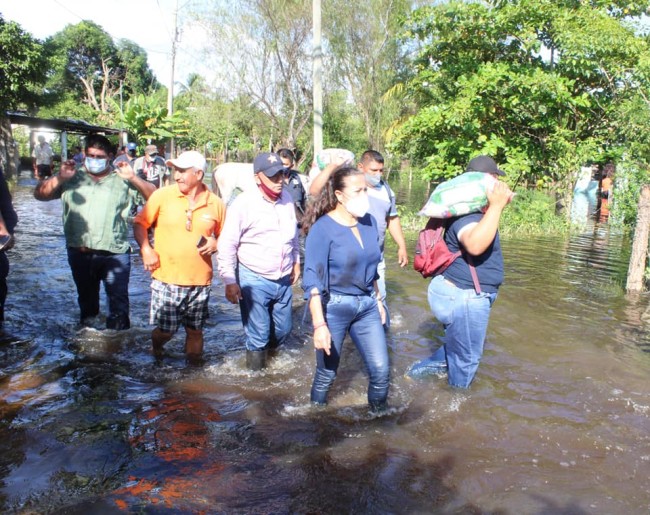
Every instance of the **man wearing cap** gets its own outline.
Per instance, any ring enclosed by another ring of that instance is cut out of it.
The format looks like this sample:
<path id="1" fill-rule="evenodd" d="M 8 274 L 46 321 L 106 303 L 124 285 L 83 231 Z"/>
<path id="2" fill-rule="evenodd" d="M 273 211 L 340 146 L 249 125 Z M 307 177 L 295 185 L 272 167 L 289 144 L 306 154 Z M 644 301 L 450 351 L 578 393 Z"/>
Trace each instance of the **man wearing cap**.
<path id="1" fill-rule="evenodd" d="M 119 155 L 114 159 L 112 164 L 114 168 L 119 168 L 120 164 L 118 163 L 124 162 L 129 164 L 133 167 L 134 162 L 136 158 L 137 146 L 136 142 L 130 142 L 125 146 L 121 147 Z"/>
<path id="2" fill-rule="evenodd" d="M 59 173 L 38 184 L 34 192 L 35 199 L 45 201 L 61 198 L 63 207 L 63 223 L 69 263 L 77 290 L 81 324 L 92 325 L 91 320 L 99 314 L 100 302 L 100 287 L 103 282 L 108 300 L 108 313 L 105 324 L 108 329 L 122 330 L 130 328 L 128 287 L 130 272 L 130 252 L 128 215 L 140 195 L 146 200 L 155 188 L 136 176 L 126 161 L 115 171 L 109 160 L 109 153 L 113 147 L 108 139 L 100 135 L 89 135 L 86 140 L 84 165 L 76 167 L 73 159 L 63 162 Z"/>
<path id="3" fill-rule="evenodd" d="M 144 152 L 144 156 L 137 158 L 133 164 L 133 168 L 138 175 L 158 188 L 168 183 L 169 176 L 165 160 L 159 156 L 157 145 L 146 145 Z"/>
<path id="4" fill-rule="evenodd" d="M 150 323 L 156 325 L 152 332 L 152 343 L 154 354 L 160 354 L 165 343 L 169 341 L 181 324 L 186 329 L 185 351 L 189 358 L 198 358 L 203 353 L 203 327 L 208 316 L 208 304 L 213 273 L 212 256 L 217 251 L 217 239 L 222 229 L 225 216 L 225 204 L 202 183 L 207 165 L 203 155 L 195 151 L 185 151 L 176 159 L 167 160 L 166 165 L 173 169 L 174 184 L 156 190 L 150 197 L 142 210 L 134 220 L 134 236 L 140 247 L 144 268 L 152 273 Z M 154 248 L 149 242 L 148 229 L 154 227 Z"/>
<path id="5" fill-rule="evenodd" d="M 464 252 L 443 273 L 433 278 L 428 289 L 429 304 L 434 316 L 444 325 L 443 345 L 431 356 L 413 364 L 407 372 L 407 376 L 415 378 L 430 375 L 448 375 L 448 384 L 454 387 L 468 388 L 473 380 L 482 356 L 490 312 L 504 277 L 503 259 L 498 231 L 501 214 L 511 197 L 512 192 L 505 183 L 498 181 L 488 194 L 488 206 L 484 213 L 472 213 L 452 219 L 446 230 L 444 239 L 451 252 Z M 468 164 L 466 172 L 481 172 L 490 174 L 495 177 L 506 175 L 491 157 L 484 155 L 473 158 Z M 476 292 L 469 264 L 475 267 L 481 292 Z"/>
<path id="6" fill-rule="evenodd" d="M 295 211 L 292 197 L 283 186 L 285 168 L 279 155 L 275 153 L 261 153 L 255 158 L 253 167 L 256 189 L 246 191 L 236 197 L 228 209 L 228 216 L 219 240 L 217 262 L 219 273 L 225 285 L 225 297 L 233 304 L 239 303 L 243 325 L 246 336 L 246 360 L 249 370 L 260 370 L 266 366 L 267 351 L 285 341 L 292 328 L 292 285 L 298 281 L 300 276 L 299 243 Z"/>

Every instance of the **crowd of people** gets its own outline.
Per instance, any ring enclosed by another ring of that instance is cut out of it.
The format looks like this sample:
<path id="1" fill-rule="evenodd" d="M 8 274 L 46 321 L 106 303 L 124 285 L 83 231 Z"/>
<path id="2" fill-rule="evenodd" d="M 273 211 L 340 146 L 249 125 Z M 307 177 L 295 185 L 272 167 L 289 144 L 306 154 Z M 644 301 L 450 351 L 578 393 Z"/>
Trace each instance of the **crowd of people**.
<path id="1" fill-rule="evenodd" d="M 390 382 L 390 368 L 386 334 L 390 325 L 385 278 L 384 240 L 387 231 L 396 243 L 398 266 L 408 266 L 409 257 L 396 205 L 395 194 L 384 179 L 384 159 L 380 152 L 368 149 L 355 164 L 337 156 L 304 187 L 291 149 L 260 153 L 252 163 L 256 187 L 238 195 L 228 206 L 204 184 L 207 162 L 199 151 L 183 151 L 177 158 L 164 160 L 157 146 L 148 144 L 139 158 L 134 144 L 126 145 L 115 158 L 111 142 L 102 135 L 87 136 L 84 151 L 78 148 L 73 159 L 62 162 L 58 174 L 46 169 L 44 147 L 35 151 L 36 200 L 61 199 L 68 262 L 76 285 L 80 325 L 96 325 L 102 285 L 107 298 L 106 329 L 121 330 L 130 328 L 128 287 L 131 267 L 130 226 L 145 269 L 151 273 L 150 315 L 152 350 L 158 356 L 180 327 L 185 330 L 185 351 L 189 359 L 200 359 L 203 352 L 203 329 L 207 319 L 214 264 L 224 285 L 226 300 L 239 305 L 246 345 L 246 365 L 252 372 L 264 369 L 292 331 L 293 286 L 301 284 L 311 317 L 316 363 L 310 401 L 324 405 L 336 376 L 347 334 L 360 353 L 368 376 L 368 403 L 373 412 L 386 409 Z M 490 311 L 503 278 L 503 262 L 498 233 L 500 216 L 512 193 L 500 180 L 489 194 L 486 210 L 452 219 L 444 238 L 450 249 L 462 254 L 444 273 L 433 278 L 429 286 L 428 299 L 433 313 L 444 325 L 443 345 L 430 357 L 412 365 L 406 373 L 409 378 L 446 374 L 450 385 L 465 389 L 473 382 L 482 354 Z M 467 171 L 484 172 L 497 178 L 505 174 L 489 156 L 480 156 L 469 163 Z M 12 234 L 16 215 L 7 210 L 0 180 L 0 237 Z M 8 266 L 4 252 L 0 252 L 0 299 L 4 305 Z M 472 279 L 470 268 L 476 269 L 480 289 Z"/>

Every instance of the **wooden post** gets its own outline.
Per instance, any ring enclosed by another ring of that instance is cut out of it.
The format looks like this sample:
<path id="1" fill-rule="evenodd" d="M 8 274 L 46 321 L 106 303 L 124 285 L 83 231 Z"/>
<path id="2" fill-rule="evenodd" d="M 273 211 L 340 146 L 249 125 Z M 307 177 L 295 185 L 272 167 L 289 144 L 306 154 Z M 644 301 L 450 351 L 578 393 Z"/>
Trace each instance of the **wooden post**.
<path id="1" fill-rule="evenodd" d="M 638 206 L 637 218 L 632 250 L 628 271 L 626 289 L 629 292 L 639 292 L 643 290 L 643 281 L 648 251 L 648 242 L 650 231 L 650 185 L 644 185 L 641 190 Z"/>
<path id="2" fill-rule="evenodd" d="M 11 123 L 8 117 L 0 117 L 0 166 L 2 166 L 4 170 L 4 175 L 7 180 L 18 176 L 19 165 L 19 157 L 17 154 L 15 142 L 13 138 Z"/>

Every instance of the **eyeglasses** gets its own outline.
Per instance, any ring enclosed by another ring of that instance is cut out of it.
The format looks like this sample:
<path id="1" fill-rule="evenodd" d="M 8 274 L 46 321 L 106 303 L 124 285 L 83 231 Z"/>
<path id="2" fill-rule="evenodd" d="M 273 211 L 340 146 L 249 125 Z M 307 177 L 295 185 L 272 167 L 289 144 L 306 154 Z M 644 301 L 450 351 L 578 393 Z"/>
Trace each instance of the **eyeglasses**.
<path id="1" fill-rule="evenodd" d="M 189 208 L 186 212 L 187 219 L 186 220 L 185 229 L 189 232 L 193 231 L 192 230 L 192 215 L 193 211 Z"/>

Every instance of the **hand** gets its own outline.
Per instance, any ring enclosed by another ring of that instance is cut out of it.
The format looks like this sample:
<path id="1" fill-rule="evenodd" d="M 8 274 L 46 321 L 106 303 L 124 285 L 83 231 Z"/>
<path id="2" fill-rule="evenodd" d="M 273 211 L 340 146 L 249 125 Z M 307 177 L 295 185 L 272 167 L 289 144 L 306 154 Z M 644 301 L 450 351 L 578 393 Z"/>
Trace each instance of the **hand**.
<path id="1" fill-rule="evenodd" d="M 235 283 L 235 284 L 226 285 L 225 289 L 225 293 L 226 299 L 230 302 L 237 305 L 242 298 L 241 291 L 239 285 Z"/>
<path id="2" fill-rule="evenodd" d="M 159 268 L 160 266 L 159 256 L 155 250 L 152 247 L 148 246 L 141 249 L 142 258 L 145 270 L 152 272 Z"/>
<path id="3" fill-rule="evenodd" d="M 499 209 L 503 209 L 507 205 L 510 200 L 512 196 L 512 192 L 506 183 L 499 181 L 497 181 L 491 191 L 487 192 L 488 206 L 491 207 L 495 207 Z"/>
<path id="4" fill-rule="evenodd" d="M 291 279 L 291 284 L 294 285 L 299 281 L 301 275 L 300 268 L 300 263 L 296 262 L 293 267 L 291 274 L 290 281 Z"/>
<path id="5" fill-rule="evenodd" d="M 386 321 L 386 312 L 382 301 L 378 299 L 377 300 L 377 304 L 380 315 L 380 317 L 382 325 L 385 325 Z"/>
<path id="6" fill-rule="evenodd" d="M 336 154 L 331 156 L 330 164 L 332 165 L 336 168 L 338 168 L 346 164 L 352 165 L 353 163 L 347 161 L 350 161 L 346 159 L 344 155 L 340 154 Z"/>
<path id="7" fill-rule="evenodd" d="M 202 246 L 198 248 L 199 254 L 203 256 L 211 256 L 217 252 L 217 239 L 210 235 L 207 239 L 206 243 Z"/>
<path id="8" fill-rule="evenodd" d="M 61 180 L 67 180 L 73 177 L 76 173 L 76 164 L 74 160 L 67 160 L 61 163 L 60 170 L 58 175 Z"/>
<path id="9" fill-rule="evenodd" d="M 4 229 L 5 230 L 0 230 L 0 237 L 10 236 L 8 242 L 4 247 L 2 250 L 3 252 L 9 250 L 13 248 L 15 244 L 15 240 L 14 236 L 10 234 Z"/>
<path id="10" fill-rule="evenodd" d="M 398 261 L 399 265 L 403 268 L 409 263 L 408 254 L 407 249 L 402 247 L 398 249 Z"/>
<path id="11" fill-rule="evenodd" d="M 117 164 L 116 174 L 126 181 L 131 181 L 135 177 L 135 173 L 129 162 L 125 161 L 119 161 Z"/>
<path id="12" fill-rule="evenodd" d="M 323 350 L 325 354 L 329 356 L 331 351 L 331 334 L 327 325 L 324 325 L 317 328 L 314 332 L 314 346 L 316 350 Z"/>

